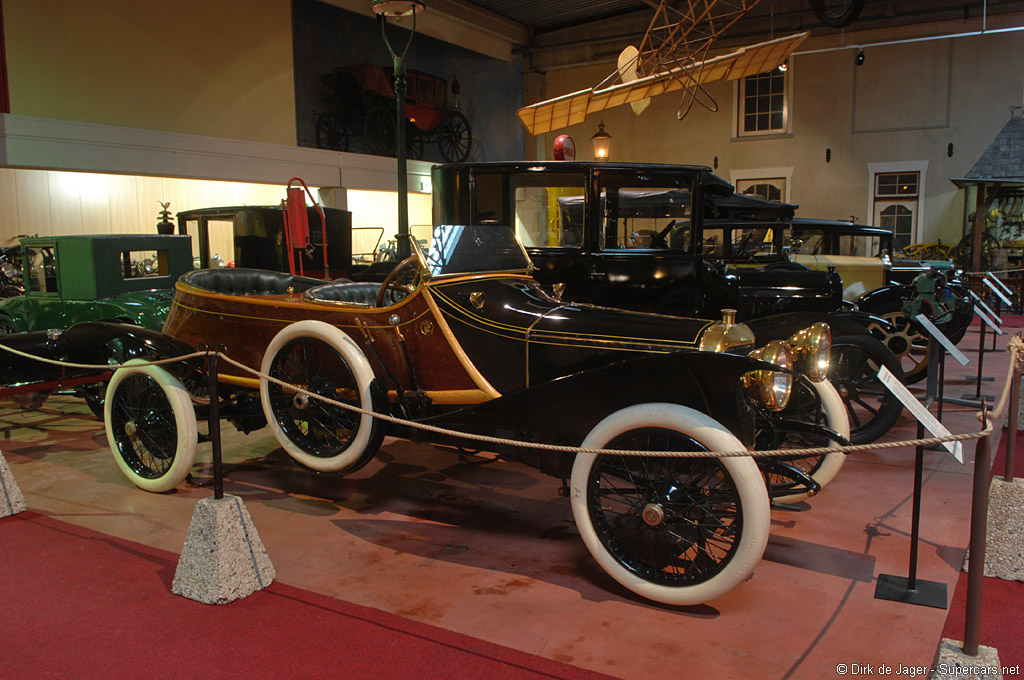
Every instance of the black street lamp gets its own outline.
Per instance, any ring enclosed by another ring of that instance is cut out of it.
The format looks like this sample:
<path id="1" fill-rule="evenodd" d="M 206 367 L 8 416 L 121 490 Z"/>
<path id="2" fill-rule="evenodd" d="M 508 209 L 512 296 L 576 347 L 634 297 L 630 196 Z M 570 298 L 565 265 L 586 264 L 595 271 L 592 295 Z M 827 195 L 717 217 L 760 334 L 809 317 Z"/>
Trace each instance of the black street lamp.
<path id="1" fill-rule="evenodd" d="M 409 227 L 407 185 L 407 162 L 405 101 L 406 83 L 405 57 L 411 44 L 416 28 L 416 15 L 425 10 L 426 4 L 420 0 L 372 0 L 370 7 L 378 17 L 384 41 L 393 60 L 394 86 L 396 98 L 396 145 L 398 181 L 398 234 L 397 251 L 399 262 L 412 252 L 408 241 Z M 412 15 L 412 26 L 409 37 L 401 54 L 396 54 L 389 41 L 386 32 L 387 17 L 398 19 Z"/>

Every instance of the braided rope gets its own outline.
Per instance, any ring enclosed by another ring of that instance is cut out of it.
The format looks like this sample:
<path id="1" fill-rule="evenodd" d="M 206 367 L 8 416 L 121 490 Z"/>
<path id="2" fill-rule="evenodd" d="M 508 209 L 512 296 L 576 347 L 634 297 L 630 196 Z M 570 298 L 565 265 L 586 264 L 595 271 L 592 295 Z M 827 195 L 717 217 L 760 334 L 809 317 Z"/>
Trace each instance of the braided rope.
<path id="1" fill-rule="evenodd" d="M 977 414 L 978 421 L 987 425 L 980 431 L 935 437 L 857 445 L 817 447 L 790 449 L 726 451 L 643 451 L 591 448 L 530 442 L 458 431 L 379 413 L 316 394 L 298 386 L 287 383 L 248 366 L 219 351 L 199 351 L 177 357 L 135 364 L 135 366 L 166 364 L 214 354 L 231 365 L 259 378 L 340 408 L 386 422 L 437 434 L 485 443 L 565 453 L 579 453 L 613 455 L 636 455 L 666 457 L 792 457 L 923 446 L 976 439 L 990 435 L 993 429 L 992 419 L 999 416 L 1006 407 L 1009 399 L 1012 373 L 1016 367 L 1019 372 L 1024 366 L 1024 343 L 1019 334 L 1008 340 L 1007 349 L 1013 356 L 1008 366 L 1008 372 L 998 404 L 990 415 L 982 411 Z M 124 363 L 96 365 L 62 362 L 34 355 L 0 344 L 0 349 L 19 356 L 45 363 L 86 369 L 109 370 L 123 367 Z"/>

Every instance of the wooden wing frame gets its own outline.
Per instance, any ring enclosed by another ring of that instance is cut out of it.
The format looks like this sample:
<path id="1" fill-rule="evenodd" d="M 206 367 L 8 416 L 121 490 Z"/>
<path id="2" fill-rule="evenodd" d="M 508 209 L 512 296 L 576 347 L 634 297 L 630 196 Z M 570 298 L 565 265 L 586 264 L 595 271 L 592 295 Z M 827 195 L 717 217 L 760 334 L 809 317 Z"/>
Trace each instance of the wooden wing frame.
<path id="1" fill-rule="evenodd" d="M 716 81 L 728 81 L 769 71 L 781 65 L 810 34 L 804 31 L 798 34 L 741 48 L 729 54 L 714 57 L 683 67 L 677 67 L 642 77 L 627 83 L 620 83 L 604 88 L 590 88 L 527 106 L 517 110 L 517 117 L 532 136 L 584 122 L 587 115 L 665 93 L 703 86 Z"/>

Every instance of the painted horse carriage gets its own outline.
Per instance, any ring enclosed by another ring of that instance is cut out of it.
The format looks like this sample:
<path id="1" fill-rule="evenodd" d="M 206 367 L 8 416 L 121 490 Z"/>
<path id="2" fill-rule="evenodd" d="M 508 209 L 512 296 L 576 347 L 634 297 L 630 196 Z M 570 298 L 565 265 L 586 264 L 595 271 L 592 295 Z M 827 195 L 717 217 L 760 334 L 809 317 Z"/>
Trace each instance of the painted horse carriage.
<path id="1" fill-rule="evenodd" d="M 830 336 L 824 323 L 801 329 L 783 321 L 774 329 L 778 338 L 756 348 L 749 328 L 726 313 L 724 320 L 687 319 L 564 302 L 547 294 L 530 275 L 531 263 L 509 227 L 489 226 L 437 226 L 429 250 L 412 243 L 413 255 L 397 265 L 383 283 L 317 280 L 285 273 L 254 270 L 196 270 L 181 277 L 163 335 L 162 353 L 221 346 L 232 362 L 218 361 L 217 412 L 245 432 L 267 425 L 285 452 L 304 466 L 323 473 L 351 473 L 371 460 L 386 435 L 492 451 L 561 479 L 583 540 L 603 569 L 624 586 L 652 600 L 674 604 L 702 603 L 725 593 L 747 579 L 766 547 L 771 504 L 799 500 L 818 491 L 838 470 L 844 454 L 754 459 L 747 450 L 845 444 L 850 432 L 842 401 L 827 379 Z M 156 492 L 172 489 L 186 478 L 201 439 L 197 423 L 211 416 L 207 361 L 201 358 L 159 365 L 132 362 L 115 372 L 106 393 L 105 422 L 109 443 L 120 468 L 138 487 Z M 745 452 L 741 456 L 713 457 L 702 452 Z"/>
<path id="2" fill-rule="evenodd" d="M 370 63 L 339 68 L 321 76 L 320 99 L 329 109 L 316 114 L 316 147 L 341 151 L 349 151 L 360 145 L 375 155 L 396 156 L 397 120 L 395 94 L 390 71 Z M 456 79 L 451 83 L 456 105 L 448 108 L 447 82 L 441 77 L 409 69 L 406 80 L 407 90 L 405 99 L 407 156 L 413 159 L 423 159 L 425 145 L 436 143 L 442 158 L 448 163 L 468 160 L 472 144 L 472 133 L 469 120 L 458 108 L 459 85 Z"/>

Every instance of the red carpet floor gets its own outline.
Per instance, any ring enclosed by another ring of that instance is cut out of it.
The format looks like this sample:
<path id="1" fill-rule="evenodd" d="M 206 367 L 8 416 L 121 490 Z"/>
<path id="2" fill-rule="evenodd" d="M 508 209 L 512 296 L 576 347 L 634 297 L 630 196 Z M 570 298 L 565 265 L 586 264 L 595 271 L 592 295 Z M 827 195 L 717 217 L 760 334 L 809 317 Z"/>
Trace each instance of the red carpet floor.
<path id="1" fill-rule="evenodd" d="M 351 604 L 278 583 L 226 606 L 203 605 L 170 593 L 178 555 L 105 535 L 29 511 L 0 520 L 0 679 L 73 678 L 77 680 L 121 678 L 403 678 L 473 679 L 597 679 L 609 677 L 366 607 Z"/>

